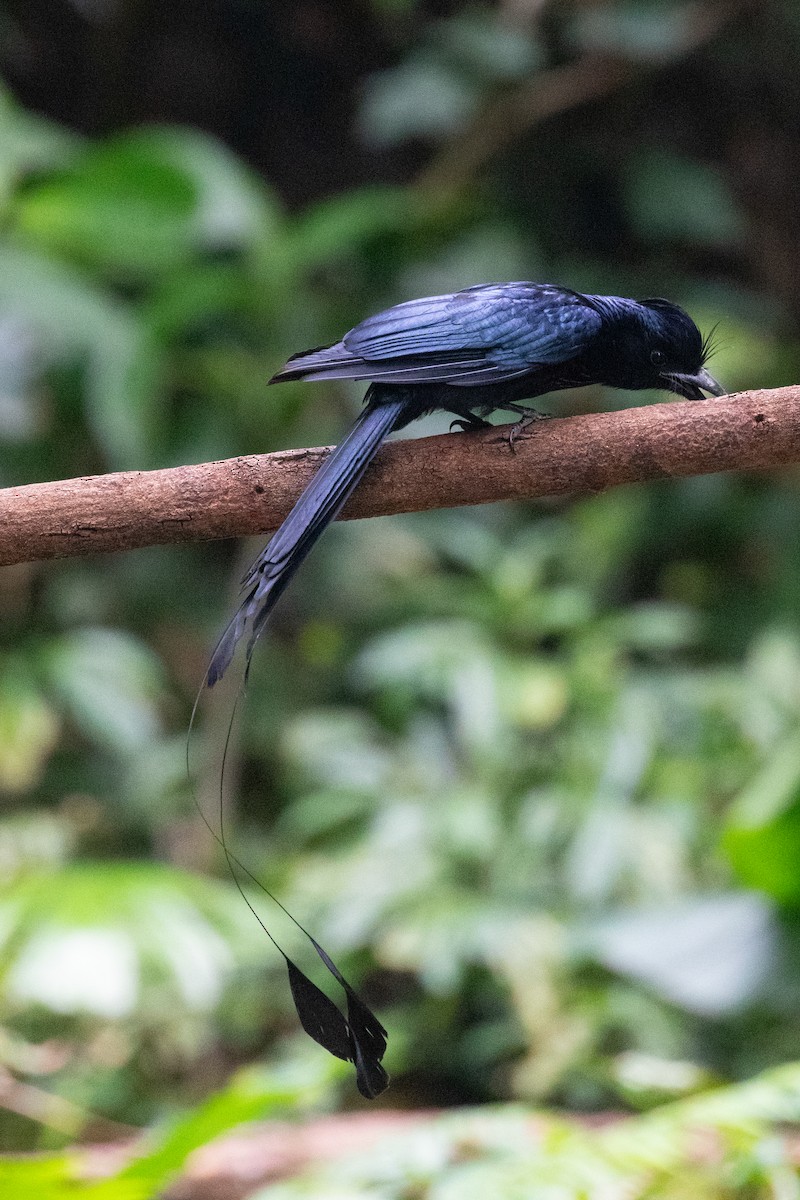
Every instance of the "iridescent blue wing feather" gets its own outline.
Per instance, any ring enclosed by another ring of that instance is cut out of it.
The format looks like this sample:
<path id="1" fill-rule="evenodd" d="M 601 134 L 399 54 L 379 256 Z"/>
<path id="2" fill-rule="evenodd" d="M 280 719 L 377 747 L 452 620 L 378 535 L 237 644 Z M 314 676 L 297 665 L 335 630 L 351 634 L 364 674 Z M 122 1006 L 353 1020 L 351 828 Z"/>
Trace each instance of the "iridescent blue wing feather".
<path id="1" fill-rule="evenodd" d="M 368 379 L 375 382 L 420 383 L 442 382 L 463 387 L 512 379 L 544 365 L 558 364 L 576 356 L 602 327 L 602 317 L 584 297 L 564 289 L 528 282 L 477 286 L 457 293 L 406 302 L 364 320 L 335 345 L 296 355 L 275 378 L 275 382 L 291 378 L 318 379 Z"/>

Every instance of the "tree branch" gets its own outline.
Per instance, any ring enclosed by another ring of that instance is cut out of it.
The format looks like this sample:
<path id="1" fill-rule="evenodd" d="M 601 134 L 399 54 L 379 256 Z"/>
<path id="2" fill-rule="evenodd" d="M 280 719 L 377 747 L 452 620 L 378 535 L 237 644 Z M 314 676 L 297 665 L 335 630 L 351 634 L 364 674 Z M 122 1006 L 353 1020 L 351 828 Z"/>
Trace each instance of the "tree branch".
<path id="1" fill-rule="evenodd" d="M 396 441 L 384 446 L 345 510 L 348 519 L 506 500 L 596 492 L 627 483 L 732 470 L 767 469 L 800 462 L 800 385 L 697 402 L 672 403 L 545 421 L 532 427 L 511 447 L 503 429 Z M 242 457 L 218 462 L 146 472 L 129 472 L 9 488 L 0 492 L 0 565 L 168 543 L 262 533 L 278 526 L 327 453 L 327 447 Z"/>

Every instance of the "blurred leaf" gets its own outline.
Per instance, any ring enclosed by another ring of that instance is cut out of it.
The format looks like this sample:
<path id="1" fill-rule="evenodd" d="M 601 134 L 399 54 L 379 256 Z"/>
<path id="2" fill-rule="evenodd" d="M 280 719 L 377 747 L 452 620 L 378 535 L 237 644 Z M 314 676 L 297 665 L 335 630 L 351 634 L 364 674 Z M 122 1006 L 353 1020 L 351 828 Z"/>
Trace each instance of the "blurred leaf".
<path id="1" fill-rule="evenodd" d="M 408 1129 L 386 1135 L 372 1148 L 307 1169 L 296 1178 L 260 1189 L 251 1200 L 297 1200 L 301 1197 L 322 1195 L 333 1200 L 400 1200 L 420 1193 L 433 1200 L 477 1200 L 489 1196 L 502 1200 L 584 1200 L 607 1197 L 611 1200 L 728 1200 L 732 1198 L 794 1196 L 797 1170 L 792 1164 L 792 1135 L 781 1133 L 781 1124 L 795 1125 L 800 1117 L 800 1066 L 792 1064 L 735 1087 L 714 1090 L 658 1108 L 646 1115 L 589 1129 L 516 1106 L 475 1109 L 423 1119 Z"/>
<path id="2" fill-rule="evenodd" d="M 431 55 L 420 53 L 416 58 L 407 60 L 397 67 L 383 71 L 368 78 L 365 83 L 358 125 L 361 138 L 370 147 L 383 148 L 410 138 L 443 139 L 464 125 L 477 109 L 480 93 L 474 84 L 461 77 Z"/>
<path id="3" fill-rule="evenodd" d="M 402 275 L 399 292 L 404 296 L 436 295 L 468 287 L 494 279 L 529 277 L 535 276 L 537 269 L 534 253 L 512 227 L 494 223 L 488 227 L 482 225 L 467 232 L 455 241 L 450 241 L 443 253 L 435 255 L 427 247 L 424 257 L 413 261 Z"/>
<path id="4" fill-rule="evenodd" d="M 527 25 L 498 20 L 491 10 L 474 9 L 470 12 L 456 15 L 435 25 L 431 33 L 431 41 L 449 61 L 454 61 L 466 73 L 490 82 L 514 80 L 526 77 L 540 64 L 541 54 L 528 32 Z"/>
<path id="5" fill-rule="evenodd" d="M 18 203 L 18 228 L 40 246 L 83 263 L 126 274 L 137 279 L 168 271 L 185 262 L 191 251 L 194 218 L 198 208 L 197 188 L 193 181 L 143 135 L 132 134 L 88 150 L 82 160 L 60 178 L 51 179 L 31 189 Z"/>
<path id="6" fill-rule="evenodd" d="M 759 889 L 783 904 L 797 904 L 800 900 L 800 775 L 800 745 L 794 733 L 791 740 L 775 751 L 765 766 L 739 797 L 728 813 L 722 844 L 739 878 L 745 886 Z"/>
<path id="7" fill-rule="evenodd" d="M 647 912 L 623 914 L 597 925 L 591 937 L 597 959 L 611 969 L 632 976 L 688 1010 L 705 1015 L 720 1015 L 734 1011 L 751 999 L 763 983 L 775 961 L 776 945 L 772 914 L 767 905 L 755 895 L 733 894 L 710 898 L 702 898 Z"/>
<path id="8" fill-rule="evenodd" d="M 664 1102 L 708 1088 L 713 1082 L 707 1071 L 693 1062 L 668 1060 L 635 1051 L 629 1051 L 617 1057 L 613 1066 L 614 1073 L 623 1094 L 629 1101 L 641 1107 L 651 1108 L 655 1103 Z"/>
<path id="9" fill-rule="evenodd" d="M 279 827 L 293 840 L 311 841 L 331 836 L 340 837 L 354 826 L 358 834 L 362 832 L 360 823 L 374 808 L 371 796 L 355 791 L 338 790 L 329 792 L 311 792 L 300 798 L 283 816 Z"/>
<path id="10" fill-rule="evenodd" d="M 308 1107 L 325 1091 L 318 1083 L 282 1077 L 280 1073 L 259 1068 L 238 1071 L 224 1089 L 214 1094 L 176 1121 L 161 1135 L 150 1136 L 156 1143 L 155 1148 L 136 1158 L 114 1178 L 124 1187 L 137 1182 L 146 1184 L 146 1195 L 160 1195 L 163 1187 L 180 1169 L 193 1151 L 207 1144 L 219 1135 L 244 1123 Z"/>
<path id="11" fill-rule="evenodd" d="M 53 813 L 40 810 L 22 812 L 3 821 L 2 829 L 0 871 L 5 881 L 33 871 L 51 870 L 63 865 L 75 848 L 77 830 L 63 813 Z"/>
<path id="12" fill-rule="evenodd" d="M 65 703 L 69 713 L 84 733 L 123 755 L 149 742 L 159 731 L 160 723 L 156 706 L 160 677 L 157 661 L 146 647 L 132 636 L 107 629 L 87 629 L 63 637 L 49 648 L 44 660 L 49 680 Z"/>
<path id="13" fill-rule="evenodd" d="M 501 704 L 511 720 L 522 727 L 531 730 L 549 728 L 564 716 L 569 700 L 569 684 L 564 672 L 554 665 L 531 662 L 522 664 L 511 670 L 501 680 Z"/>
<path id="14" fill-rule="evenodd" d="M 0 245 L 0 311 L 14 315 L 31 332 L 42 364 L 86 363 L 87 420 L 113 468 L 143 467 L 153 462 L 159 415 L 157 409 L 160 387 L 160 355 L 133 311 L 100 292 L 71 270 L 17 245 Z"/>
<path id="15" fill-rule="evenodd" d="M 42 695 L 24 661 L 19 659 L 6 662 L 0 681 L 0 788 L 11 792 L 27 790 L 37 783 L 60 731 L 58 716 Z"/>
<path id="16" fill-rule="evenodd" d="M 493 956 L 498 955 L 513 922 L 507 909 L 500 906 L 493 908 L 467 891 L 439 888 L 430 890 L 424 904 L 389 926 L 381 941 L 381 954 L 384 961 L 398 970 L 412 970 L 419 974 L 428 989 L 435 994 L 448 994 L 455 990 L 466 968 L 472 963 L 492 961 Z"/>
<path id="17" fill-rule="evenodd" d="M 160 341 L 166 342 L 189 335 L 244 307 L 247 288 L 247 283 L 239 269 L 232 264 L 214 264 L 195 265 L 171 272 L 155 290 L 151 300 L 144 308 L 145 320 Z"/>
<path id="18" fill-rule="evenodd" d="M 0 1188 L 3 1194 L 18 1200 L 74 1200 L 83 1196 L 87 1200 L 148 1200 L 151 1194 L 137 1181 L 124 1181 L 118 1185 L 116 1181 L 98 1181 L 86 1182 L 81 1179 L 82 1162 L 79 1155 L 21 1159 L 6 1158 L 0 1162 Z"/>
<path id="19" fill-rule="evenodd" d="M 201 880 L 156 864 L 95 863 L 17 880 L 12 894 L 0 899 L 0 963 L 5 1008 L 18 1010 L 39 1006 L 60 1014 L 86 1014 L 108 1021 L 147 1016 L 169 1006 L 177 1028 L 191 1013 L 208 1014 L 216 1007 L 237 961 L 262 956 L 264 946 L 252 936 L 251 919 L 237 892 L 213 880 Z M 169 1041 L 168 1026 L 164 1024 L 161 1037 Z M 182 1028 L 179 1035 L 185 1039 L 190 1030 Z"/>
<path id="20" fill-rule="evenodd" d="M 216 250 L 250 246 L 259 239 L 273 244 L 282 232 L 282 217 L 276 199 L 268 192 L 260 178 L 221 142 L 195 129 L 184 127 L 139 130 L 127 136 L 127 144 L 140 153 L 150 154 L 181 171 L 193 183 L 196 202 L 193 215 L 192 232 L 196 244 L 210 250 Z"/>
<path id="21" fill-rule="evenodd" d="M 686 41 L 686 33 L 693 11 L 691 4 L 677 3 L 673 0 L 618 0 L 612 5 L 582 4 L 572 22 L 572 34 L 577 45 L 584 51 L 616 52 L 648 62 L 669 59 L 682 51 Z"/>
<path id="22" fill-rule="evenodd" d="M 5 1159 L 0 1162 L 0 1184 L 10 1190 L 5 1194 L 32 1198 L 47 1197 L 51 1195 L 62 1196 L 66 1190 L 63 1185 L 71 1178 L 75 1160 L 65 1155 L 46 1159 L 32 1160 L 28 1159 L 24 1160 Z"/>
<path id="23" fill-rule="evenodd" d="M 635 650 L 649 652 L 673 652 L 684 649 L 696 643 L 700 632 L 697 614 L 687 607 L 673 604 L 651 602 L 635 606 L 630 606 L 610 619 L 615 638 L 623 645 Z"/>
<path id="24" fill-rule="evenodd" d="M 523 26 L 497 20 L 492 13 L 477 9 L 438 22 L 423 35 L 423 41 L 399 65 L 369 76 L 363 89 L 358 131 L 368 145 L 381 148 L 412 138 L 444 138 L 463 126 L 476 111 L 484 88 L 525 78 L 539 65 L 541 58 L 536 45 Z"/>
<path id="25" fill-rule="evenodd" d="M 18 105 L 4 88 L 0 88 L 0 207 L 4 207 L 20 179 L 30 173 L 65 166 L 80 149 L 80 139 L 65 128 L 26 111 Z"/>
<path id="26" fill-rule="evenodd" d="M 356 790 L 379 787 L 391 763 L 387 750 L 381 746 L 377 731 L 361 713 L 341 711 L 333 713 L 307 713 L 288 726 L 284 742 L 287 757 L 305 770 L 313 781 Z"/>
<path id="27" fill-rule="evenodd" d="M 458 671 L 475 667 L 477 657 L 486 660 L 487 648 L 483 633 L 477 626 L 444 623 L 421 626 L 406 626 L 395 632 L 374 640 L 361 655 L 356 665 L 357 677 L 372 686 L 403 683 L 413 688 L 416 694 L 438 698 L 448 692 Z"/>
<path id="28" fill-rule="evenodd" d="M 297 268 L 316 267 L 353 253 L 371 240 L 393 233 L 409 233 L 424 219 L 419 204 L 407 189 L 373 185 L 320 201 L 294 220 L 288 231 L 288 252 Z"/>
<path id="29" fill-rule="evenodd" d="M 240 247 L 274 235 L 278 221 L 276 209 L 254 177 L 222 145 L 197 131 L 174 129 L 143 129 L 124 134 L 91 149 L 66 173 L 30 189 L 18 204 L 18 227 L 38 244 L 78 261 L 135 280 L 158 277 L 187 264 L 197 251 Z"/>
<path id="30" fill-rule="evenodd" d="M 632 219 L 638 233 L 644 238 L 654 240 L 670 238 L 712 245 L 728 246 L 739 242 L 744 229 L 743 221 L 724 177 L 715 169 L 664 150 L 648 150 L 637 153 L 628 164 L 627 195 Z"/>
<path id="31" fill-rule="evenodd" d="M 7 443 L 28 441 L 45 432 L 46 426 L 45 406 L 38 388 L 42 363 L 34 334 L 28 323 L 13 313 L 0 315 L 0 437 Z"/>

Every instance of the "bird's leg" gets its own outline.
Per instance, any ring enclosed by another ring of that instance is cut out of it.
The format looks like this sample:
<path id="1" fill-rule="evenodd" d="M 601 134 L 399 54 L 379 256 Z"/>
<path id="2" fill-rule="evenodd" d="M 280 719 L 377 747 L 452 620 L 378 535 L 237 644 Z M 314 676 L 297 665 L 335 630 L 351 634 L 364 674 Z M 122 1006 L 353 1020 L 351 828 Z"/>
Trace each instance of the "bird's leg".
<path id="1" fill-rule="evenodd" d="M 451 431 L 455 428 L 459 429 L 463 432 L 472 432 L 488 428 L 492 428 L 491 423 L 473 413 L 470 412 L 462 415 L 459 415 L 457 419 L 451 422 L 449 429 Z"/>
<path id="2" fill-rule="evenodd" d="M 528 426 L 536 421 L 550 419 L 551 415 L 526 406 L 518 405 L 512 402 L 502 404 L 502 409 L 520 414 L 520 419 L 512 425 L 508 433 L 509 446 L 513 449 L 516 439 Z"/>

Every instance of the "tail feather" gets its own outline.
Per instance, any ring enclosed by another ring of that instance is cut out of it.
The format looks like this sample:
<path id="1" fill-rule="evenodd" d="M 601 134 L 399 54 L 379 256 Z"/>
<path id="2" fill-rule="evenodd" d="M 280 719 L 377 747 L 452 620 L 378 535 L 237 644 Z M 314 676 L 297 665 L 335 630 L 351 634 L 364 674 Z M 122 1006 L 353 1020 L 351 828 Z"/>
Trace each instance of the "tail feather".
<path id="1" fill-rule="evenodd" d="M 209 686 L 214 686 L 230 665 L 238 643 L 249 627 L 250 633 L 247 654 L 248 667 L 254 645 L 276 603 L 300 565 L 326 527 L 333 521 L 359 482 L 381 443 L 392 429 L 407 403 L 404 396 L 387 402 L 370 401 L 368 394 L 366 407 L 347 436 L 325 461 L 278 530 L 252 565 L 243 581 L 244 595 L 240 605 L 218 643 L 212 656 L 206 678 Z"/>
<path id="2" fill-rule="evenodd" d="M 239 639 L 250 630 L 243 681 L 234 703 L 222 757 L 219 782 L 219 833 L 215 830 L 200 809 L 201 816 L 223 850 L 232 878 L 249 908 L 285 962 L 292 996 L 302 1029 L 333 1055 L 354 1064 L 358 1089 L 365 1098 L 373 1099 L 388 1087 L 389 1078 L 382 1062 L 387 1045 L 387 1032 L 373 1012 L 351 986 L 322 946 L 269 889 L 232 853 L 225 832 L 223 792 L 227 754 L 238 702 L 247 679 L 253 647 L 277 600 L 320 535 L 334 519 L 362 477 L 383 439 L 407 412 L 408 398 L 402 389 L 372 388 L 368 393 L 366 407 L 345 439 L 327 458 L 278 531 L 257 558 L 243 580 L 244 597 L 214 651 L 205 679 L 210 687 L 218 681 L 232 661 Z M 347 1005 L 341 1007 L 291 960 L 273 935 L 244 890 L 235 866 L 251 878 L 309 940 L 324 966 L 344 991 Z M 189 736 L 197 707 L 195 702 Z"/>
<path id="3" fill-rule="evenodd" d="M 321 377 L 326 377 L 330 371 L 363 361 L 349 351 L 339 342 L 332 345 L 319 347 L 298 353 L 290 357 L 284 366 L 269 380 L 269 384 L 313 377 L 315 372 L 321 372 Z"/>

